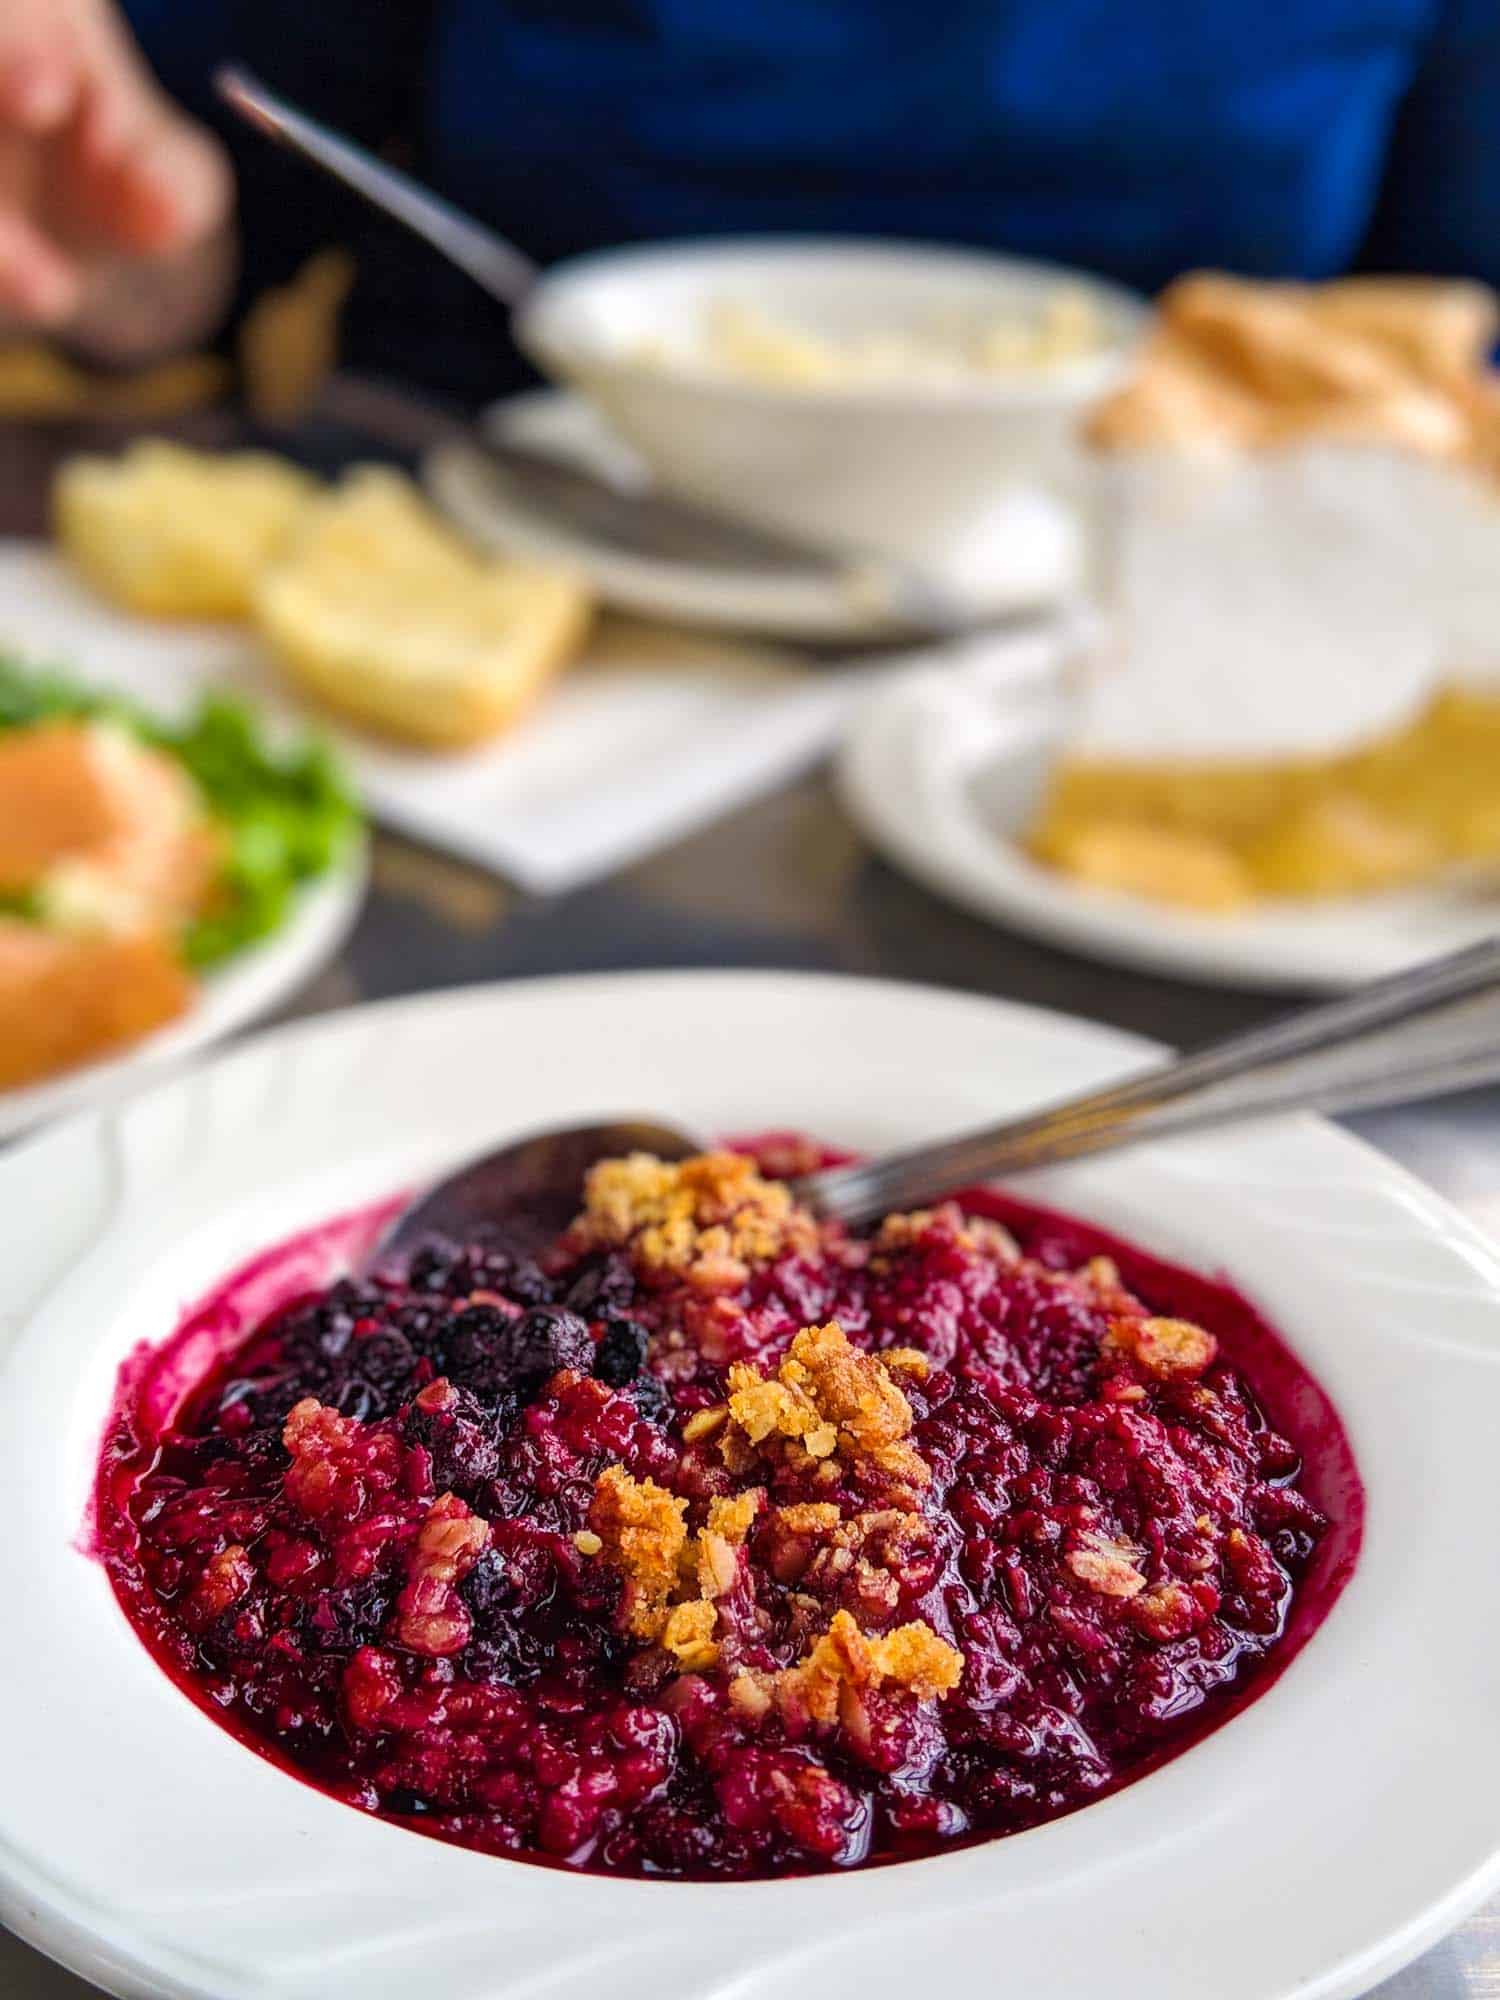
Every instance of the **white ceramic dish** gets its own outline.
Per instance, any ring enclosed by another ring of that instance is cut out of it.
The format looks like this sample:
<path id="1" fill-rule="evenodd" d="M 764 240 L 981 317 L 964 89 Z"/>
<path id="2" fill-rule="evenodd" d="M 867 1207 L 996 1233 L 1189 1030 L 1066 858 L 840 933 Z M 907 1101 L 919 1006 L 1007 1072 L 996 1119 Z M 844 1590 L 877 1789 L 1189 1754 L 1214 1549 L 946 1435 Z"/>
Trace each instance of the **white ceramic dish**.
<path id="1" fill-rule="evenodd" d="M 1042 796 L 1049 766 L 1064 741 L 1068 709 L 1056 691 L 1018 702 L 1004 681 L 929 664 L 885 679 L 858 712 L 841 752 L 837 776 L 846 805 L 865 833 L 890 860 L 937 893 L 998 923 L 1086 956 L 1212 985 L 1288 991 L 1339 990 L 1489 937 L 1500 922 L 1500 894 L 1492 881 L 1458 876 L 1425 886 L 1365 897 L 1267 905 L 1233 916 L 1199 915 L 1081 884 L 1032 860 L 1017 842 Z"/>
<path id="2" fill-rule="evenodd" d="M 907 1141 L 1097 1080 L 1141 1055 L 1141 1043 L 1067 1018 L 931 989 L 785 975 L 685 974 L 513 984 L 358 1011 L 264 1036 L 107 1117 L 74 1121 L 0 1160 L 0 1323 L 14 1334 L 0 1362 L 0 1600 L 13 1641 L 0 1651 L 0 1916 L 43 1949 L 130 2000 L 520 2000 L 642 2000 L 669 1991 L 744 2000 L 821 1990 L 893 2000 L 936 1972 L 953 1993 L 1006 1991 L 1040 2000 L 1108 1992 L 1140 2000 L 1334 2000 L 1360 1991 L 1428 1945 L 1500 1882 L 1494 1664 L 1500 1627 L 1492 1532 L 1500 1491 L 1500 1257 L 1445 1205 L 1370 1151 L 1315 1120 L 1286 1120 L 1080 1166 L 1049 1179 L 1046 1195 L 1173 1257 L 1224 1269 L 1271 1315 L 1340 1406 L 1369 1494 L 1364 1554 L 1327 1621 L 1259 1702 L 1171 1764 L 1084 1812 L 1010 1839 L 867 1875 L 721 1887 L 581 1878 L 451 1848 L 355 1813 L 290 1778 L 222 1732 L 161 1674 L 124 1621 L 103 1574 L 75 1546 L 116 1364 L 247 1255 L 315 1220 L 417 1180 L 508 1131 L 612 1110 L 649 1109 L 720 1131 L 780 1119 L 865 1147 Z"/>
<path id="3" fill-rule="evenodd" d="M 109 1104 L 135 1091 L 161 1070 L 226 1037 L 273 1010 L 309 981 L 337 952 L 356 919 L 365 889 L 368 862 L 362 843 L 340 867 L 305 889 L 283 930 L 206 977 L 195 1004 L 185 1016 L 122 1052 L 29 1086 L 0 1091 L 0 1140 L 71 1111 Z"/>
<path id="4" fill-rule="evenodd" d="M 822 643 L 888 642 L 888 633 L 865 605 L 834 581 L 790 581 L 638 556 L 562 526 L 490 477 L 481 454 L 461 442 L 437 446 L 424 461 L 423 476 L 433 497 L 460 527 L 482 545 L 570 567 L 585 576 L 604 603 L 623 611 L 682 624 Z M 1043 609 L 1067 595 L 1078 579 L 1080 555 L 1074 522 L 1053 497 L 1032 487 L 1013 487 L 987 511 L 968 548 L 964 573 L 947 580 L 978 617 L 998 617 Z M 482 421 L 497 436 L 568 460 L 625 485 L 650 479 L 642 459 L 611 434 L 598 410 L 578 393 L 541 389 L 493 405 Z"/>
<path id="5" fill-rule="evenodd" d="M 830 237 L 692 242 L 616 250 L 573 260 L 545 277 L 515 315 L 516 339 L 553 379 L 582 390 L 668 489 L 774 528 L 911 559 L 950 558 L 1011 486 L 1057 479 L 1080 411 L 1122 379 L 1144 322 L 1145 309 L 1134 296 L 1082 273 L 976 251 Z M 994 321 L 1075 286 L 1096 304 L 1105 332 L 1099 349 L 1072 362 L 1002 378 L 979 375 L 959 382 L 918 381 L 822 392 L 725 377 L 692 366 L 662 366 L 648 350 L 677 343 L 707 310 L 726 301 L 747 304 L 831 338 L 917 329 L 936 320 Z"/>

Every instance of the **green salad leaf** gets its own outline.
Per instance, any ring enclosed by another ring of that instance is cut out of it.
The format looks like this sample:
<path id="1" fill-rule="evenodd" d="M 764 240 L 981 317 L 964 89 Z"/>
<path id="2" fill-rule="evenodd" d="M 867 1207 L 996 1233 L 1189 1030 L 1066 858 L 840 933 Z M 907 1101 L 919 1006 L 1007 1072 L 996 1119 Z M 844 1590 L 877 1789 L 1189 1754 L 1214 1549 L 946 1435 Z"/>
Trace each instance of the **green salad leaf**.
<path id="1" fill-rule="evenodd" d="M 345 854 L 360 823 L 360 810 L 336 760 L 323 742 L 308 736 L 281 747 L 270 744 L 250 707 L 233 696 L 212 692 L 180 723 L 165 722 L 134 703 L 84 687 L 61 672 L 34 669 L 0 656 L 0 731 L 57 719 L 108 720 L 181 763 L 195 781 L 208 811 L 225 833 L 225 851 L 218 890 L 208 909 L 187 927 L 182 942 L 185 959 L 198 970 L 214 967 L 275 932 L 285 922 L 299 887 L 327 871 Z"/>

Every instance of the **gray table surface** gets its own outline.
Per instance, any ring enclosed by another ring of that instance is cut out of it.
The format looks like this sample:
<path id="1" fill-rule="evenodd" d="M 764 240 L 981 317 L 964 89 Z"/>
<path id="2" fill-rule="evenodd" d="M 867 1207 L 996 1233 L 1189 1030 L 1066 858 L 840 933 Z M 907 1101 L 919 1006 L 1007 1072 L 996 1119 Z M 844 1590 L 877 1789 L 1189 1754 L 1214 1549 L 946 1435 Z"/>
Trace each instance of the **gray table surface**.
<path id="1" fill-rule="evenodd" d="M 949 985 L 1061 1009 L 1187 1046 L 1266 1016 L 1272 1005 L 1256 997 L 1167 982 L 1099 966 L 1017 938 L 948 907 L 874 858 L 840 811 L 825 776 L 817 772 L 597 886 L 554 899 L 527 898 L 489 876 L 390 837 L 377 841 L 372 891 L 361 921 L 340 958 L 287 1011 L 288 1017 L 449 985 L 553 973 L 673 967 L 756 967 L 821 970 Z M 1485 1225 L 1500 1231 L 1500 1090 L 1349 1121 Z M 340 378 L 327 391 L 305 443 L 308 456 L 325 465 L 351 455 L 351 434 L 405 457 L 431 437 L 440 418 L 403 395 Z M 1500 1904 L 1500 1898 L 1380 1990 L 1385 2000 L 1500 2000 Z M 50 473 L 67 450 L 120 442 L 120 431 L 61 426 L 0 432 L 0 532 L 41 533 Z M 95 1990 L 0 1930 L 0 2000 L 83 2000 Z M 182 430 L 197 442 L 239 442 L 237 421 L 217 415 Z"/>

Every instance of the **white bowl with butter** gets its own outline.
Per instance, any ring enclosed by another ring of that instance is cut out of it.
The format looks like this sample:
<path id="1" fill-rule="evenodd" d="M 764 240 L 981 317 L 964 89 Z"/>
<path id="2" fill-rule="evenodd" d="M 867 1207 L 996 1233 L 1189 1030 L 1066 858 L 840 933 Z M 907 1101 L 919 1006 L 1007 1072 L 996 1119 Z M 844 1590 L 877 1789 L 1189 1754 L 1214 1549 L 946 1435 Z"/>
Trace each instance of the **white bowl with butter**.
<path id="1" fill-rule="evenodd" d="M 515 329 L 522 346 L 547 374 L 584 392 L 666 489 L 720 511 L 809 540 L 939 563 L 954 574 L 1009 564 L 1008 599 L 1028 580 L 1038 601 L 1056 594 L 1077 571 L 1080 539 L 1069 505 L 1081 483 L 1073 443 L 1080 414 L 1124 377 L 1147 316 L 1135 296 L 1077 272 L 976 251 L 909 244 L 809 237 L 696 243 L 610 251 L 558 266 L 519 309 Z"/>

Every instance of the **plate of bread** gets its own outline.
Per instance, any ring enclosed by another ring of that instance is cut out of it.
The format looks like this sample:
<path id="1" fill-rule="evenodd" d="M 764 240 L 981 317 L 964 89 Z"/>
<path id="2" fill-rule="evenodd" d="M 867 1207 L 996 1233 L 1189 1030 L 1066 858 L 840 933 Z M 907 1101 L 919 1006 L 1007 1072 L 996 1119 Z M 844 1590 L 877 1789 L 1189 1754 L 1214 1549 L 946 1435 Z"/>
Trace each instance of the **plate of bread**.
<path id="1" fill-rule="evenodd" d="M 153 705 L 175 707 L 194 690 L 230 687 L 283 725 L 325 730 L 373 815 L 389 828 L 501 872 L 524 889 L 545 893 L 577 886 L 712 818 L 831 746 L 853 693 L 790 648 L 597 612 L 589 584 L 565 562 L 489 546 L 455 529 L 414 480 L 390 465 L 355 465 L 327 483 L 281 457 L 256 451 L 204 452 L 148 437 L 115 454 L 66 462 L 54 487 L 54 537 L 48 542 L 0 542 L 0 644 L 79 661 Z"/>

